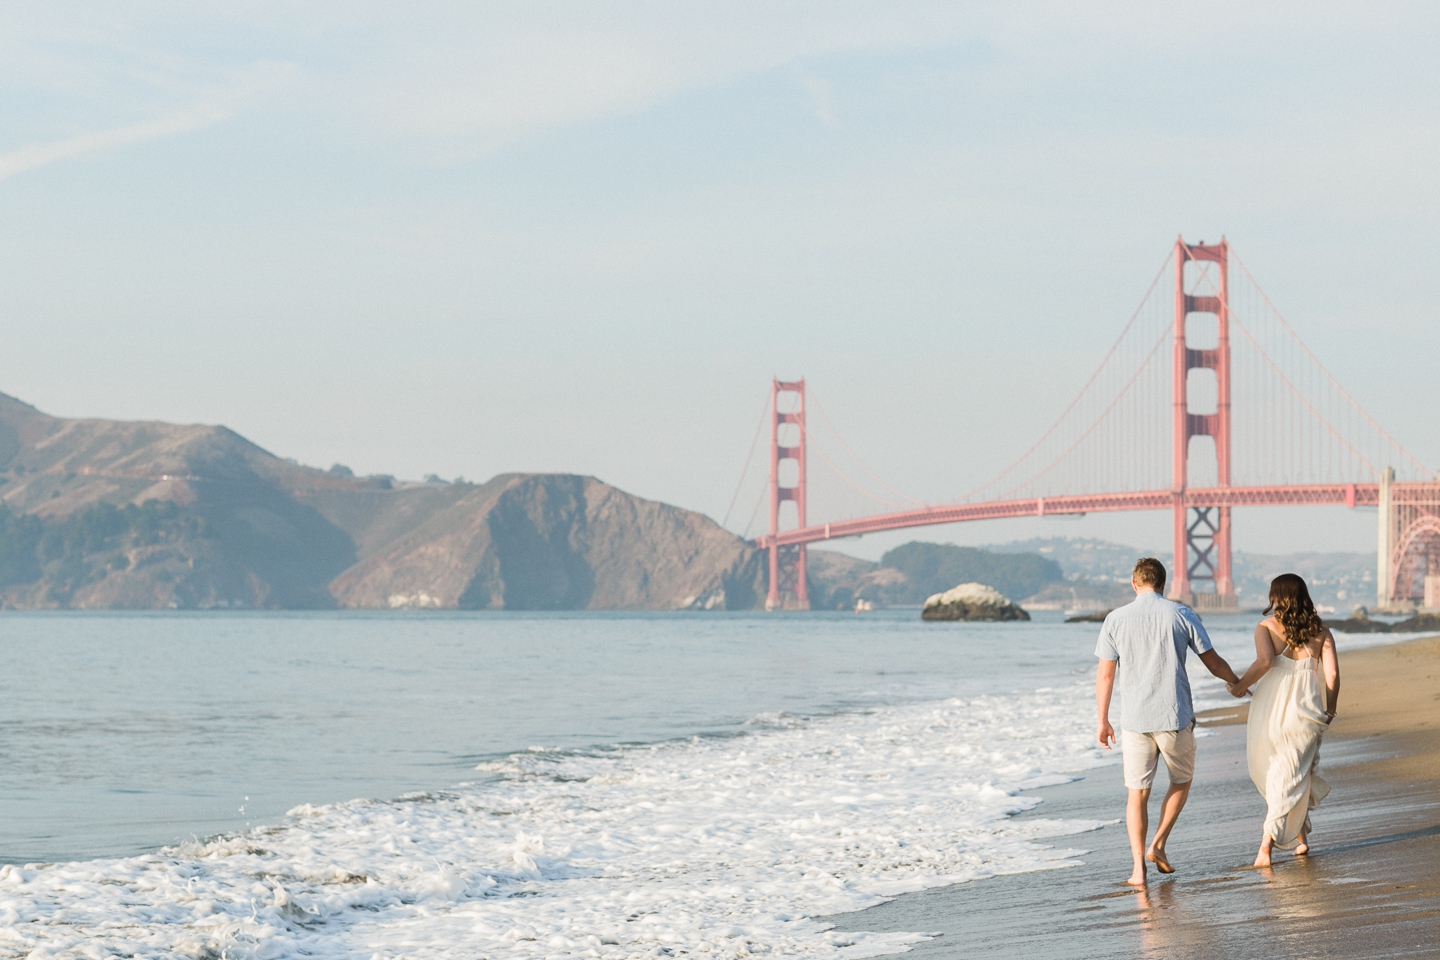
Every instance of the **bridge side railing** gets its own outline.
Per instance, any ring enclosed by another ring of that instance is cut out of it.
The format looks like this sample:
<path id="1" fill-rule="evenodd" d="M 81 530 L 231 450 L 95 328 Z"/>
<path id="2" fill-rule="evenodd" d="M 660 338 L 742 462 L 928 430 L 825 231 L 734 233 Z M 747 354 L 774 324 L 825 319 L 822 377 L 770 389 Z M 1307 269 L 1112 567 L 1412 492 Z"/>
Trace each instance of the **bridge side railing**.
<path id="1" fill-rule="evenodd" d="M 1312 505 L 1357 506 L 1378 506 L 1379 484 L 1317 484 L 1311 485 L 1210 488 L 1189 489 L 1180 494 L 1166 490 L 1029 498 L 931 507 L 803 527 L 757 538 L 753 543 L 758 548 L 795 545 L 911 527 L 982 520 L 1123 511 L 1175 509 L 1177 501 L 1186 507 Z M 1434 484 L 1394 483 L 1390 489 L 1397 502 L 1412 492 L 1433 491 Z"/>

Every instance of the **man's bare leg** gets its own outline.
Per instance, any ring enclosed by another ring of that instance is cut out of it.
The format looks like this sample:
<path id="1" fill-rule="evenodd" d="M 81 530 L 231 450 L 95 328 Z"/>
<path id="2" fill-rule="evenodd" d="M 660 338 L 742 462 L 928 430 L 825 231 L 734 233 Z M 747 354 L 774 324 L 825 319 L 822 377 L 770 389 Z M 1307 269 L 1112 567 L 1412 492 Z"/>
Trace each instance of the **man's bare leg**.
<path id="1" fill-rule="evenodd" d="M 1149 789 L 1142 790 L 1128 789 L 1126 820 L 1133 861 L 1132 875 L 1124 882 L 1136 886 L 1144 886 L 1147 881 L 1144 854 L 1148 829 L 1148 801 L 1151 793 Z"/>
<path id="2" fill-rule="evenodd" d="M 1176 823 L 1188 799 L 1191 781 L 1180 784 L 1170 784 L 1162 805 L 1162 816 L 1154 838 L 1146 852 L 1146 859 L 1156 864 L 1158 869 L 1166 874 L 1175 872 L 1167 858 L 1165 849 L 1168 838 Z"/>

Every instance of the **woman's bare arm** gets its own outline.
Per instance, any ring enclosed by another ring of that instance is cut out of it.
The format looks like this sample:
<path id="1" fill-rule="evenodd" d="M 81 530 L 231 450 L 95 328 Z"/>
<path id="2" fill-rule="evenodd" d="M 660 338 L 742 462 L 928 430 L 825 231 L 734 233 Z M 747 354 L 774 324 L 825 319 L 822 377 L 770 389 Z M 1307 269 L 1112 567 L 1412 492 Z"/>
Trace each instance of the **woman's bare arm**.
<path id="1" fill-rule="evenodd" d="M 1238 691 L 1240 696 L 1269 671 L 1274 660 L 1275 652 L 1269 629 L 1263 621 L 1255 629 L 1254 638 L 1256 650 L 1256 659 L 1233 687 L 1232 693 Z"/>
<path id="2" fill-rule="evenodd" d="M 1326 691 L 1326 712 L 1332 719 L 1337 711 L 1340 686 L 1340 674 L 1337 653 L 1333 636 L 1327 628 L 1322 641 L 1322 667 Z"/>

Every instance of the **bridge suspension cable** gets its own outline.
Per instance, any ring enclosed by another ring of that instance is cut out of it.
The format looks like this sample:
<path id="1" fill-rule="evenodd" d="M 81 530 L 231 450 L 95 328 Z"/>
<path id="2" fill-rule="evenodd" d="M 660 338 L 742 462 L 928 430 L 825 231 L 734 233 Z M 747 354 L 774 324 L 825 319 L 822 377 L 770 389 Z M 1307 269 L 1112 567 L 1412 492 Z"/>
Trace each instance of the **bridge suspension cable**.
<path id="1" fill-rule="evenodd" d="M 1074 441 L 1043 468 L 1035 474 L 998 495 L 997 499 L 1008 499 L 1059 465 L 1100 426 L 1102 422 L 1127 395 L 1169 337 L 1173 327 L 1167 327 L 1160 335 L 1144 360 L 1110 403 L 1101 413 Z"/>
<path id="2" fill-rule="evenodd" d="M 772 383 L 772 389 L 794 398 L 795 411 L 771 410 L 778 451 L 772 452 L 770 532 L 757 542 L 771 551 L 772 581 L 767 606 L 806 605 L 805 546 L 818 541 L 917 526 L 987 519 L 1126 510 L 1165 510 L 1173 513 L 1176 555 L 1172 590 L 1214 609 L 1234 609 L 1236 597 L 1231 571 L 1231 511 L 1234 507 L 1286 505 L 1379 506 L 1382 517 L 1377 579 L 1378 603 L 1416 598 L 1420 589 L 1440 606 L 1440 571 L 1440 481 L 1367 413 L 1298 336 L 1223 238 L 1217 245 L 1189 244 L 1179 237 L 1139 304 L 1098 365 L 1052 424 L 1010 466 L 960 498 L 933 506 L 906 495 L 880 478 L 845 439 L 802 380 Z M 881 514 L 858 512 L 817 494 L 832 473 L 853 494 L 898 511 Z M 853 478 L 806 424 L 805 409 L 812 401 L 834 439 L 863 474 Z M 829 470 L 806 476 L 804 448 L 812 447 Z M 1173 296 L 1157 295 L 1173 262 Z M 1191 594 L 1194 581 L 1211 582 L 1214 594 Z"/>
<path id="3" fill-rule="evenodd" d="M 1244 275 L 1250 286 L 1263 303 L 1270 314 L 1304 356 L 1323 377 L 1338 395 L 1391 450 L 1419 471 L 1420 475 L 1427 477 L 1432 475 L 1430 469 L 1389 434 L 1354 398 L 1310 349 L 1284 317 L 1255 279 L 1242 259 L 1233 250 L 1231 256 Z M 1256 342 L 1255 348 L 1269 359 L 1268 353 Z M 1317 411 L 1316 416 L 1323 421 L 1324 417 Z M 1372 466 L 1378 476 L 1379 470 Z"/>
<path id="4" fill-rule="evenodd" d="M 879 477 L 852 449 L 836 427 L 816 395 L 812 387 L 807 387 L 809 397 L 841 446 L 860 467 L 873 479 L 891 493 L 916 506 L 925 506 L 924 502 L 899 491 Z M 900 505 L 878 497 L 853 483 L 857 489 L 879 502 L 894 506 Z M 826 456 L 826 460 L 834 470 L 848 481 L 848 476 Z"/>
<path id="5" fill-rule="evenodd" d="M 721 527 L 728 527 L 728 521 L 741 492 L 750 469 L 755 450 L 758 445 L 769 411 L 769 401 L 768 397 L 762 408 L 755 433 L 750 446 L 741 475 L 721 523 Z"/>
<path id="6" fill-rule="evenodd" d="M 1094 371 L 1075 396 L 1054 421 L 1028 449 L 1002 470 L 985 482 L 947 503 L 956 503 L 972 501 L 983 491 L 993 488 L 1003 479 L 1013 473 L 1056 432 L 1090 391 L 1115 356 L 1144 310 L 1171 262 L 1171 258 L 1167 253 L 1139 304 Z M 1073 444 L 1066 450 L 1073 449 Z"/>

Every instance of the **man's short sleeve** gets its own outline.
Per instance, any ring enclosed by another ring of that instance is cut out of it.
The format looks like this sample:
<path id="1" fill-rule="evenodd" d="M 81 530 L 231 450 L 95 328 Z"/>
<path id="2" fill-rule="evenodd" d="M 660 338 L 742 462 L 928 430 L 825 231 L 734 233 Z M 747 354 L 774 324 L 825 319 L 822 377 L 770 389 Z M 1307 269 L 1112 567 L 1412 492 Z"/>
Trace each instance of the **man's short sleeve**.
<path id="1" fill-rule="evenodd" d="M 1119 654 L 1110 631 L 1111 625 L 1108 616 L 1101 628 L 1094 655 L 1099 659 L 1118 662 Z"/>
<path id="2" fill-rule="evenodd" d="M 1198 617 L 1190 608 L 1182 606 L 1180 612 L 1181 618 L 1185 625 L 1187 633 L 1187 645 L 1198 655 L 1212 650 L 1213 646 L 1203 625 Z"/>

